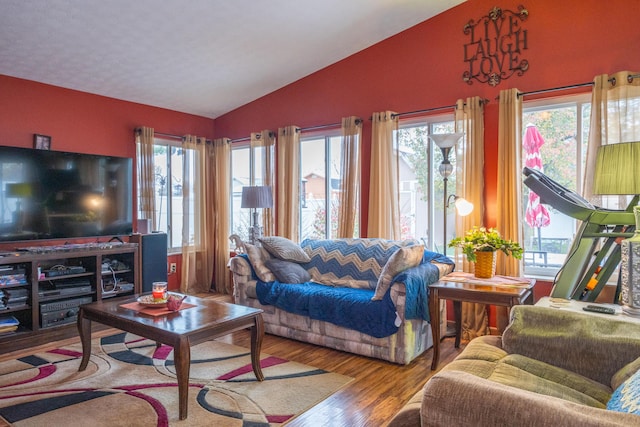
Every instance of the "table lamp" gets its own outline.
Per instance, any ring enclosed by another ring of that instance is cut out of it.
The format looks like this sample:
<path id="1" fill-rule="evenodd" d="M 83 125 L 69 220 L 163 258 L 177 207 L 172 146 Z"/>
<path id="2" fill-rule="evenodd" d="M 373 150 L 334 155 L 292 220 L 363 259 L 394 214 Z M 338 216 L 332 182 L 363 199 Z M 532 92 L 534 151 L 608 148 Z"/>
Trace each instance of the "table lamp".
<path id="1" fill-rule="evenodd" d="M 265 208 L 269 208 L 273 207 L 273 198 L 270 186 L 245 186 L 242 190 L 241 208 L 246 208 L 253 209 L 252 224 L 249 229 L 249 242 L 254 245 L 259 245 L 258 239 L 262 237 L 262 227 L 259 222 L 259 216 L 258 209 Z"/>
<path id="2" fill-rule="evenodd" d="M 594 176 L 594 194 L 607 195 L 632 195 L 636 196 L 640 194 L 640 174 L 637 169 L 640 164 L 640 142 L 630 142 L 604 145 L 599 148 L 596 160 L 596 168 Z M 635 205 L 633 209 L 635 220 L 635 229 L 633 237 L 621 241 L 620 294 L 620 300 L 623 312 L 632 316 L 640 317 L 640 206 Z"/>

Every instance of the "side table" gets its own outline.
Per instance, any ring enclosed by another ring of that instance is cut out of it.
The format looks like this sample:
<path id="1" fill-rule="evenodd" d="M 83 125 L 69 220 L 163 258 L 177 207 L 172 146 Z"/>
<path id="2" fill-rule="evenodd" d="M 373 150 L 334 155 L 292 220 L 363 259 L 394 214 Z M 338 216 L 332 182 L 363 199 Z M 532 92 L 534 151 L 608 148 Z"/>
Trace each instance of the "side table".
<path id="1" fill-rule="evenodd" d="M 465 273 L 451 273 L 453 282 L 443 278 L 439 281 L 429 286 L 429 303 L 430 321 L 433 339 L 433 353 L 431 369 L 435 370 L 438 366 L 440 353 L 440 328 L 433 325 L 440 325 L 440 299 L 452 300 L 456 325 L 455 347 L 459 349 L 461 334 L 461 319 L 462 315 L 461 302 L 467 302 L 503 306 L 510 308 L 515 305 L 524 304 L 533 304 L 533 288 L 535 284 L 535 279 L 505 277 L 507 276 L 496 276 L 490 279 L 476 279 L 473 275 Z"/>

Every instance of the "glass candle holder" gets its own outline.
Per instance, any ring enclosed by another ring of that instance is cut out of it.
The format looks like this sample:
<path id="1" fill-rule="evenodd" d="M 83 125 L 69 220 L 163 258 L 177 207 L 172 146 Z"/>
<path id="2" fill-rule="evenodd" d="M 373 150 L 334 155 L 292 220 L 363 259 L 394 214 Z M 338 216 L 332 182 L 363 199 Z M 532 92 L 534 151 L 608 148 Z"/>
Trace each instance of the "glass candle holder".
<path id="1" fill-rule="evenodd" d="M 167 282 L 153 282 L 152 285 L 152 295 L 155 301 L 162 301 L 167 299 Z"/>

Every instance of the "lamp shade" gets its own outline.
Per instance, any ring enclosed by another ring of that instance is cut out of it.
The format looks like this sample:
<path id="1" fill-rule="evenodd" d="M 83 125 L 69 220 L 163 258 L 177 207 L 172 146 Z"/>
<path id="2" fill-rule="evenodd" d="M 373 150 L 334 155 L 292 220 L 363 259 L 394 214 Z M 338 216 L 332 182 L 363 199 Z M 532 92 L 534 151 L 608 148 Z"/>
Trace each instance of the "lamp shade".
<path id="1" fill-rule="evenodd" d="M 461 197 L 457 197 L 454 203 L 459 216 L 466 216 L 470 214 L 473 210 L 474 206 L 472 203 Z"/>
<path id="2" fill-rule="evenodd" d="M 273 207 L 273 198 L 270 186 L 251 186 L 249 187 L 245 186 L 242 190 L 241 208 L 269 208 Z"/>
<path id="3" fill-rule="evenodd" d="M 441 149 L 452 148 L 465 134 L 461 132 L 456 133 L 440 134 L 431 134 L 427 136 Z"/>
<path id="4" fill-rule="evenodd" d="M 597 154 L 593 193 L 601 195 L 635 195 L 640 194 L 640 174 L 637 172 L 640 165 L 640 142 L 629 142 L 627 143 L 621 143 L 605 145 L 600 147 Z"/>

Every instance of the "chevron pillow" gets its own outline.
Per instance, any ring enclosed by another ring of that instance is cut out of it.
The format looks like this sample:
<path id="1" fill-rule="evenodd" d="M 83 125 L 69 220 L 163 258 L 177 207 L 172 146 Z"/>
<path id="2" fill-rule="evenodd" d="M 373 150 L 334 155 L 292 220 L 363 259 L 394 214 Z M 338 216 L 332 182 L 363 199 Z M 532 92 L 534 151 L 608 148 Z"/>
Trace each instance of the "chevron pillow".
<path id="1" fill-rule="evenodd" d="M 302 266 L 310 273 L 314 282 L 336 286 L 358 288 L 375 289 L 383 268 L 391 256 L 401 247 L 415 245 L 416 241 L 397 241 L 373 238 L 359 238 L 355 239 L 336 239 L 322 240 L 306 239 L 300 245 L 312 260 Z"/>

